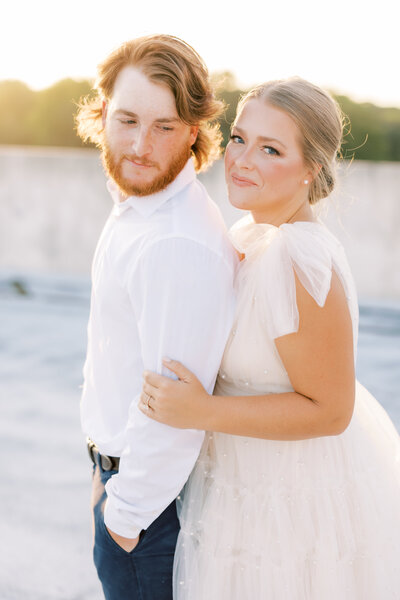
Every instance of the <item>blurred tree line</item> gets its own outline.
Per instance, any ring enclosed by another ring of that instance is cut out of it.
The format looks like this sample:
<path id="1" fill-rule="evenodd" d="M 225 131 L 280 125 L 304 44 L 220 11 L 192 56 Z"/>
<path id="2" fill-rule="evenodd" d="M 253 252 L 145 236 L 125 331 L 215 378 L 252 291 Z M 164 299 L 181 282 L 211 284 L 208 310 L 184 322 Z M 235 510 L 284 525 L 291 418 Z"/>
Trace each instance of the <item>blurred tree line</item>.
<path id="1" fill-rule="evenodd" d="M 77 102 L 91 91 L 92 82 L 88 80 L 77 81 L 72 79 L 64 79 L 43 90 L 33 91 L 25 84 L 19 81 L 0 81 L 0 144 L 60 146 L 79 147 L 83 145 L 74 130 L 74 116 Z M 400 109 L 380 107 L 370 103 L 357 103 L 345 96 L 335 96 L 345 114 L 349 117 L 351 126 L 347 128 L 342 149 L 343 157 L 379 161 L 400 161 Z M 245 91 L 238 89 L 233 75 L 228 72 L 213 75 L 214 80 L 219 82 L 217 95 L 227 103 L 227 110 L 221 118 L 221 126 L 225 145 L 229 138 L 230 125 L 234 117 L 238 100 Z"/>

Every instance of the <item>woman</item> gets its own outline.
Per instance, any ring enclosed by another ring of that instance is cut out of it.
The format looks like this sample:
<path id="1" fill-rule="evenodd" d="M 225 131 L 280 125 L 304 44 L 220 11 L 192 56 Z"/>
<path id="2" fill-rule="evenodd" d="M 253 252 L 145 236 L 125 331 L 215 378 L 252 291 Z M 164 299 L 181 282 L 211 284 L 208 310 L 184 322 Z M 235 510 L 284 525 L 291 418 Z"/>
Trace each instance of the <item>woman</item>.
<path id="1" fill-rule="evenodd" d="M 178 381 L 147 372 L 140 407 L 150 417 L 173 426 L 209 430 L 200 457 L 185 489 L 180 518 L 182 527 L 175 557 L 175 597 L 179 600 L 259 600 L 384 600 L 400 598 L 398 562 L 400 547 L 400 439 L 383 409 L 355 380 L 354 366 L 358 319 L 356 291 L 341 245 L 314 216 L 312 206 L 334 188 L 334 161 L 341 144 L 342 120 L 338 107 L 324 91 L 305 81 L 297 78 L 268 83 L 255 88 L 241 101 L 225 156 L 226 177 L 231 204 L 251 212 L 231 229 L 232 241 L 243 256 L 237 275 L 237 309 L 234 325 L 223 358 L 213 397 L 207 394 L 193 373 L 173 360 L 164 364 L 179 377 Z"/>

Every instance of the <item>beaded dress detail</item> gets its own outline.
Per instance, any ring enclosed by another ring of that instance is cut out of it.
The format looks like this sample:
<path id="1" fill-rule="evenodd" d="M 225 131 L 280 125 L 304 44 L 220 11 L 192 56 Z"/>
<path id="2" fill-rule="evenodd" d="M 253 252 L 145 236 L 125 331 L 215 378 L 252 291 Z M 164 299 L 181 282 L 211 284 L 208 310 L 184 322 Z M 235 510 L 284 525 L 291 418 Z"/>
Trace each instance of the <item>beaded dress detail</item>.
<path id="1" fill-rule="evenodd" d="M 216 433 L 207 433 L 199 458 L 179 502 L 181 527 L 176 550 L 174 569 L 174 600 L 400 600 L 400 439 L 386 412 L 361 384 L 357 383 L 355 408 L 351 423 L 342 435 L 295 441 L 273 441 Z M 294 273 L 319 306 L 323 306 L 330 288 L 332 269 L 336 272 L 344 288 L 353 325 L 354 355 L 357 347 L 358 309 L 356 291 L 343 248 L 336 238 L 321 223 L 301 222 L 276 226 L 254 223 L 249 215 L 231 228 L 231 239 L 239 251 L 245 254 L 236 276 L 237 303 L 235 320 L 225 351 L 215 389 L 215 395 L 254 395 L 294 391 L 273 339 L 298 330 L 298 323 Z"/>

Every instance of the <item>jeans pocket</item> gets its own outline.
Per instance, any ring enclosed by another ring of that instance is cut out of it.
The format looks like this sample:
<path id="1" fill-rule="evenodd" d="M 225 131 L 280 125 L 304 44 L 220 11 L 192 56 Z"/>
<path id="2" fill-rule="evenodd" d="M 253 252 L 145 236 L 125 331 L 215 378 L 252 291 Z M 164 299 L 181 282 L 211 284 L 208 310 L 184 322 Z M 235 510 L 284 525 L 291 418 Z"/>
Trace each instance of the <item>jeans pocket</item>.
<path id="1" fill-rule="evenodd" d="M 140 531 L 139 538 L 137 545 L 130 552 L 121 547 L 113 538 L 109 532 L 105 523 L 104 519 L 104 515 L 101 510 L 98 516 L 99 522 L 99 527 L 101 531 L 101 535 L 105 538 L 108 543 L 109 547 L 119 552 L 129 556 L 136 552 L 141 544 L 142 546 L 142 541 L 145 534 L 144 530 Z"/>
<path id="2" fill-rule="evenodd" d="M 99 469 L 100 474 L 100 478 L 104 486 L 106 485 L 106 484 L 112 476 L 118 473 L 118 471 L 114 470 L 107 471 L 101 470 Z M 97 465 L 95 466 L 98 468 L 99 468 Z"/>
<path id="3" fill-rule="evenodd" d="M 104 521 L 104 507 L 107 497 L 105 486 L 108 481 L 117 471 L 113 470 L 109 471 L 104 471 L 97 464 L 94 470 L 92 500 L 92 507 L 94 519 L 95 535 L 95 545 L 101 546 L 103 549 L 112 550 L 122 553 L 129 556 L 132 553 L 136 552 L 137 548 L 142 545 L 142 540 L 145 534 L 144 530 L 141 531 L 138 543 L 132 551 L 127 551 L 118 544 L 113 538 L 109 532 Z"/>

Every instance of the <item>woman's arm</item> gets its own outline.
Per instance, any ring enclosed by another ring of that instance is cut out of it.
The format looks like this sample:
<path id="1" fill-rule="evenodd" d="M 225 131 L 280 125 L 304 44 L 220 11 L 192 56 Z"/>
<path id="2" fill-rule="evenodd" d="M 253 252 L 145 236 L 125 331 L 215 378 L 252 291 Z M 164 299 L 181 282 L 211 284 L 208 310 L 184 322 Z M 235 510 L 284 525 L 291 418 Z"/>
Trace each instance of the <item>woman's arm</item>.
<path id="1" fill-rule="evenodd" d="M 331 288 L 324 306 L 320 308 L 296 279 L 297 303 L 300 317 L 299 331 L 276 339 L 276 345 L 295 392 L 257 396 L 209 396 L 193 374 L 174 360 L 164 364 L 180 378 L 176 381 L 153 374 L 146 374 L 140 408 L 152 418 L 176 427 L 196 428 L 252 437 L 281 440 L 294 440 L 341 434 L 350 422 L 353 410 L 355 382 L 352 325 L 344 292 L 337 275 L 333 272 Z M 146 405 L 150 395 L 150 410 Z"/>

